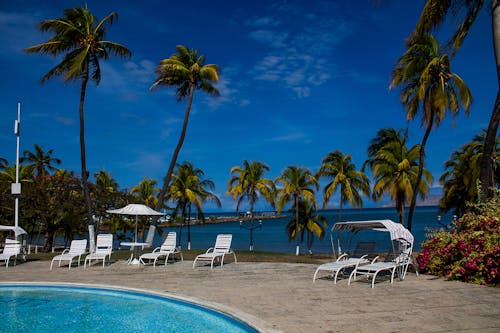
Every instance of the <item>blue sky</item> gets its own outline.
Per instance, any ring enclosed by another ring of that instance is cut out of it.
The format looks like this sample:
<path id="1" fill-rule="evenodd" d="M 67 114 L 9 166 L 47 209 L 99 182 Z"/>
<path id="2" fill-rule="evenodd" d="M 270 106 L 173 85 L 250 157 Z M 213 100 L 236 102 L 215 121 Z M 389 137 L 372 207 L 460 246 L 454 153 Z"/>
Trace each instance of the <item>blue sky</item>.
<path id="1" fill-rule="evenodd" d="M 411 144 L 419 143 L 423 134 L 419 120 L 408 124 L 397 91 L 388 89 L 391 70 L 404 49 L 404 41 L 416 23 L 425 1 L 200 1 L 180 2 L 116 0 L 104 1 L 39 0 L 31 1 L 1 2 L 0 7 L 0 68 L 3 78 L 0 84 L 0 156 L 15 161 L 15 139 L 13 123 L 17 116 L 17 102 L 22 101 L 22 120 L 21 151 L 41 145 L 63 161 L 62 167 L 80 173 L 78 106 L 80 87 L 78 83 L 64 84 L 59 77 L 41 85 L 38 80 L 60 60 L 41 55 L 24 54 L 22 49 L 47 40 L 50 35 L 41 33 L 35 28 L 36 22 L 61 16 L 64 9 L 86 4 L 99 20 L 112 11 L 118 12 L 119 18 L 108 31 L 108 39 L 126 45 L 133 53 L 131 60 L 113 59 L 101 62 L 102 80 L 99 86 L 89 84 L 85 106 L 86 124 L 87 163 L 91 175 L 101 169 L 111 172 L 122 188 L 129 188 L 148 176 L 161 182 L 179 136 L 186 103 L 176 103 L 174 88 L 161 88 L 151 92 L 149 88 L 155 79 L 154 70 L 159 61 L 175 53 L 175 46 L 180 44 L 199 49 L 209 63 L 215 63 L 221 67 L 221 79 L 217 86 L 222 96 L 217 98 L 196 93 L 186 139 L 178 161 L 190 160 L 215 182 L 216 190 L 226 210 L 232 209 L 235 203 L 225 194 L 231 166 L 241 165 L 244 159 L 262 161 L 270 166 L 269 178 L 277 177 L 286 166 L 294 164 L 316 171 L 322 158 L 330 151 L 338 149 L 353 156 L 354 163 L 361 168 L 369 141 L 382 127 L 409 128 Z M 431 133 L 427 146 L 428 167 L 436 179 L 432 193 L 440 193 L 438 179 L 452 151 L 469 140 L 487 126 L 497 89 L 489 13 L 485 9 L 452 64 L 452 70 L 460 75 L 472 90 L 474 100 L 470 116 L 450 117 Z M 336 195 L 329 204 L 333 207 L 339 206 Z M 364 206 L 370 207 L 376 205 L 367 199 Z"/>

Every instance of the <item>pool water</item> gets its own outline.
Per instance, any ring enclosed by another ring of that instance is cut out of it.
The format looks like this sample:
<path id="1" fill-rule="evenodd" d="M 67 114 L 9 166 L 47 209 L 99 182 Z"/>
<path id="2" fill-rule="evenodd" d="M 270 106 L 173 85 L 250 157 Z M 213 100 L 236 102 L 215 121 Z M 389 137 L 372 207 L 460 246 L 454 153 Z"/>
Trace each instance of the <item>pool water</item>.
<path id="1" fill-rule="evenodd" d="M 234 318 L 219 312 L 186 302 L 165 297 L 120 290 L 66 286 L 10 285 L 2 285 L 0 289 L 0 308 L 1 314 L 0 332 L 107 332 L 111 333 L 140 332 L 175 332 L 179 333 L 196 332 L 257 332 L 255 329 Z"/>

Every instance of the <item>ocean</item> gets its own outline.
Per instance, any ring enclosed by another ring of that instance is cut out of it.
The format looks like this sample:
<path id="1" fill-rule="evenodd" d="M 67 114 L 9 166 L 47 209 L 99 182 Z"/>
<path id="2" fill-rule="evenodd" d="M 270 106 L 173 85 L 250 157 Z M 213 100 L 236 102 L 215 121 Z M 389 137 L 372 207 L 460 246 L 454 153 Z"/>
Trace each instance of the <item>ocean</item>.
<path id="1" fill-rule="evenodd" d="M 240 226 L 240 222 L 225 222 L 216 224 L 191 225 L 191 249 L 206 249 L 213 246 L 217 235 L 221 233 L 228 233 L 233 235 L 232 248 L 236 250 L 249 250 L 250 231 Z M 254 230 L 254 250 L 284 253 L 295 253 L 296 240 L 289 240 L 284 227 L 290 220 L 290 214 L 286 213 L 287 217 L 276 219 L 262 219 L 262 227 Z M 438 207 L 417 207 L 414 217 L 412 232 L 415 238 L 414 251 L 419 251 L 429 228 L 434 229 L 442 228 L 447 224 L 451 223 L 453 216 L 449 214 L 439 216 Z M 388 233 L 371 231 L 362 231 L 355 235 L 347 234 L 341 234 L 341 245 L 344 251 L 352 250 L 358 241 L 376 241 L 375 251 L 382 253 L 388 251 L 391 245 Z M 342 213 L 342 221 L 374 220 L 385 219 L 390 219 L 397 222 L 398 218 L 395 208 L 373 208 L 369 209 L 344 209 Z M 315 237 L 311 250 L 314 253 L 332 253 L 332 244 L 330 236 L 330 229 L 338 220 L 338 210 L 325 210 L 318 213 L 328 219 L 328 226 L 325 230 L 325 237 L 321 240 Z M 187 249 L 187 227 L 183 226 L 181 238 L 181 245 L 183 249 Z M 308 253 L 306 236 L 300 246 L 300 253 Z M 161 246 L 162 236 L 156 233 L 153 246 Z M 179 227 L 163 228 L 164 234 L 169 231 L 176 231 L 179 238 Z M 206 214 L 221 216 L 234 216 L 234 212 L 228 213 Z M 335 231 L 333 238 L 335 245 L 335 251 L 337 251 L 337 235 Z M 243 225 L 248 225 L 248 222 Z"/>

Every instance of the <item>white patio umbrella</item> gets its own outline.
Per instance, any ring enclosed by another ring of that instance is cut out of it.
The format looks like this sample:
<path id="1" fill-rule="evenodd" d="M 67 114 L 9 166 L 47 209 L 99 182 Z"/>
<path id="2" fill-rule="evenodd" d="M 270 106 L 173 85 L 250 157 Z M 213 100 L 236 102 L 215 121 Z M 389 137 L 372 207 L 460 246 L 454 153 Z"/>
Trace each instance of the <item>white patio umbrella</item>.
<path id="1" fill-rule="evenodd" d="M 136 219 L 135 228 L 135 233 L 134 242 L 137 242 L 137 222 L 138 216 L 161 216 L 165 214 L 160 213 L 145 205 L 141 204 L 128 204 L 127 206 L 117 209 L 107 210 L 106 212 L 114 214 L 127 215 L 135 215 Z"/>

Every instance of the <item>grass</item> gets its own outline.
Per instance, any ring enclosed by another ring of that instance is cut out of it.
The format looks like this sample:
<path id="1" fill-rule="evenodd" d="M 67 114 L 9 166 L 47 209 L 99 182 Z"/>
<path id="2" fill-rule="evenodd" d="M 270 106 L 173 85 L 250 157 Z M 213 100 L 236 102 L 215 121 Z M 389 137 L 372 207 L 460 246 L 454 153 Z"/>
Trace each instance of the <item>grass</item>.
<path id="1" fill-rule="evenodd" d="M 318 264 L 333 260 L 333 256 L 330 254 L 303 254 L 296 256 L 293 254 L 269 252 L 265 251 L 259 251 L 237 250 L 236 252 L 238 262 L 269 262 L 292 263 L 297 263 Z M 56 255 L 62 252 L 55 252 L 53 253 L 32 253 L 26 256 L 28 261 L 50 261 Z M 112 260 L 127 260 L 130 256 L 130 250 L 114 250 L 112 256 Z M 203 253 L 205 250 L 183 250 L 182 253 L 185 260 L 193 260 L 199 254 Z M 229 256 L 229 260 L 231 260 L 233 256 Z M 149 252 L 148 249 L 142 252 Z"/>

